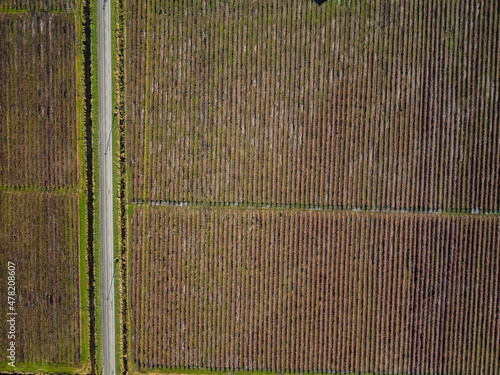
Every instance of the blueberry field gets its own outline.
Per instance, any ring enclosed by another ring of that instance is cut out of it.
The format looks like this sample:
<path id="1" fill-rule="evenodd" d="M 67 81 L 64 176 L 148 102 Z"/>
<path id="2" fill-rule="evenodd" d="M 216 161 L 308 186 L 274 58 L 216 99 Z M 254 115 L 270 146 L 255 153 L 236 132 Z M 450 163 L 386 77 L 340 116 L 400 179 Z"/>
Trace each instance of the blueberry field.
<path id="1" fill-rule="evenodd" d="M 242 371 L 290 373 L 500 374 L 499 232 L 500 226 L 500 29 L 499 2 L 462 0 L 428 1 L 365 1 L 247 0 L 234 1 L 212 0 L 125 0 L 124 4 L 122 141 L 120 152 L 125 199 L 121 224 L 124 259 L 122 266 L 122 360 L 132 371 L 208 373 Z"/>

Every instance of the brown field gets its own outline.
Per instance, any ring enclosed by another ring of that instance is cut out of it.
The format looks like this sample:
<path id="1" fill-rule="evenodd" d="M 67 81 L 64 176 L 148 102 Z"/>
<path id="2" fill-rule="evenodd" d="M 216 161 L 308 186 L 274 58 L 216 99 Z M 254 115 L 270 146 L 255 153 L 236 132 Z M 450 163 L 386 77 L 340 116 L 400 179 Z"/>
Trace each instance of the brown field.
<path id="1" fill-rule="evenodd" d="M 80 363 L 82 354 L 81 342 L 80 289 L 79 213 L 78 194 L 13 192 L 0 191 L 0 278 L 3 287 L 0 308 L 4 314 L 0 323 L 0 346 L 6 350 L 0 350 L 0 363 L 6 363 L 8 343 L 7 334 L 7 262 L 14 262 L 16 266 L 16 298 L 15 309 L 17 313 L 16 352 L 16 362 L 18 366 L 24 363 L 45 364 L 60 364 L 75 365 Z"/>
<path id="2" fill-rule="evenodd" d="M 76 84 L 77 78 L 76 66 L 77 40 L 75 33 L 75 14 L 0 14 L 0 78 L 0 132 L 2 136 L 2 147 L 0 147 L 0 186 L 52 187 L 75 187 L 78 180 L 77 136 Z"/>
<path id="3" fill-rule="evenodd" d="M 500 219 L 496 216 L 358 213 L 287 210 L 213 209 L 162 207 L 136 210 L 131 219 L 131 265 L 132 353 L 140 368 L 176 368 L 243 369 L 284 371 L 376 371 L 394 373 L 498 373 L 500 364 L 499 288 L 500 282 L 500 255 L 498 251 Z"/>
<path id="4" fill-rule="evenodd" d="M 2 283 L 0 310 L 5 313 L 0 324 L 0 372 L 50 372 L 54 373 L 87 372 L 90 367 L 88 287 L 88 271 L 83 252 L 87 250 L 87 239 L 86 216 L 83 172 L 84 165 L 82 109 L 79 80 L 78 62 L 82 37 L 77 33 L 79 17 L 72 3 L 53 1 L 0 1 L 0 183 L 0 279 Z M 16 325 L 16 368 L 9 367 L 7 358 L 8 338 L 7 310 L 9 306 L 7 297 L 8 261 L 16 264 L 16 293 L 15 297 Z"/>
<path id="5" fill-rule="evenodd" d="M 255 0 L 223 1 L 127 0 L 125 4 L 125 156 L 129 210 L 127 276 L 122 302 L 125 338 L 122 360 L 133 370 L 180 372 L 185 369 L 293 372 L 358 372 L 464 374 L 500 374 L 500 193 L 500 3 L 470 0 L 365 2 L 329 0 L 321 6 L 310 0 Z"/>
<path id="6" fill-rule="evenodd" d="M 0 0 L 0 10 L 17 10 L 40 11 L 64 11 L 68 12 L 75 11 L 75 0 Z"/>
<path id="7" fill-rule="evenodd" d="M 330 1 L 319 7 L 312 1 L 197 1 L 189 2 L 128 0 L 128 74 L 127 163 L 131 172 L 130 197 L 133 201 L 195 202 L 261 204 L 331 207 L 383 208 L 417 210 L 464 210 L 499 211 L 500 197 L 499 42 L 500 9 L 497 1 L 405 1 L 361 3 Z"/>

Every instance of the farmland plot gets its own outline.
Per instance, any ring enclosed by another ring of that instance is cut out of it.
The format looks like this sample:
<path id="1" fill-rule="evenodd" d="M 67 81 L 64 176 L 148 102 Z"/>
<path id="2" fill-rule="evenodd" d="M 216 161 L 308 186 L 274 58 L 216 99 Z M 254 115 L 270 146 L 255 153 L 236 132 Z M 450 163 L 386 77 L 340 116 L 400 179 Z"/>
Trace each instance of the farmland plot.
<path id="1" fill-rule="evenodd" d="M 0 186 L 41 187 L 73 187 L 78 183 L 77 136 L 76 65 L 77 41 L 75 30 L 75 14 L 25 14 L 0 13 L 0 77 L 0 132 L 2 136 L 0 151 Z"/>
<path id="2" fill-rule="evenodd" d="M 76 10 L 76 5 L 74 0 L 0 0 L 0 11 L 4 10 L 11 11 L 25 10 L 34 11 L 55 11 L 72 12 Z"/>
<path id="3" fill-rule="evenodd" d="M 80 258 L 79 207 L 77 194 L 11 192 L 0 191 L 0 280 L 7 280 L 7 262 L 13 262 L 16 266 L 16 304 L 16 363 L 19 367 L 22 363 L 78 365 L 82 359 L 80 301 Z M 7 332 L 9 328 L 6 319 L 0 319 L 0 345 L 4 348 L 8 348 Z M 7 298 L 2 292 L 0 307 L 3 312 L 8 312 Z M 7 363 L 7 351 L 3 349 L 0 353 L 0 363 Z M 6 290 L 6 282 L 2 287 Z"/>
<path id="4" fill-rule="evenodd" d="M 477 373 L 500 374 L 499 246 L 500 218 L 500 85 L 500 10 L 498 2 L 472 0 L 365 2 L 328 1 L 319 7 L 314 1 L 127 0 L 125 67 L 125 158 L 129 209 L 128 228 L 127 280 L 123 300 L 126 340 L 123 358 L 135 370 L 181 372 L 185 369 L 293 372 Z"/>
<path id="5" fill-rule="evenodd" d="M 208 202 L 217 205 L 229 202 L 252 205 L 382 208 L 411 210 L 498 211 L 500 199 L 499 38 L 499 3 L 494 1 L 429 1 L 361 2 L 329 1 L 319 7 L 312 1 L 216 1 L 128 0 L 129 68 L 127 134 L 127 161 L 131 173 L 130 194 L 131 201 Z"/>
<path id="6" fill-rule="evenodd" d="M 46 1 L 0 0 L 0 268 L 0 280 L 7 281 L 7 264 L 15 263 L 16 275 L 15 305 L 16 317 L 16 352 L 15 369 L 8 364 L 7 355 L 9 326 L 5 318 L 0 323 L 0 372 L 15 372 L 88 373 L 90 369 L 95 370 L 95 354 L 91 342 L 90 328 L 93 302 L 89 303 L 89 279 L 92 267 L 90 254 L 92 247 L 87 245 L 87 235 L 94 228 L 87 228 L 87 187 L 84 175 L 85 160 L 83 126 L 82 82 L 81 19 L 74 2 Z M 2 287 L 0 309 L 7 313 L 7 282 Z"/>
<path id="7" fill-rule="evenodd" d="M 500 220 L 495 216 L 361 213 L 255 209 L 203 209 L 187 207 L 136 208 L 130 222 L 132 350 L 135 361 L 140 368 L 200 368 L 233 370 L 310 371 L 372 371 L 394 373 L 499 373 L 500 341 L 498 300 L 500 280 L 500 255 L 498 251 Z"/>

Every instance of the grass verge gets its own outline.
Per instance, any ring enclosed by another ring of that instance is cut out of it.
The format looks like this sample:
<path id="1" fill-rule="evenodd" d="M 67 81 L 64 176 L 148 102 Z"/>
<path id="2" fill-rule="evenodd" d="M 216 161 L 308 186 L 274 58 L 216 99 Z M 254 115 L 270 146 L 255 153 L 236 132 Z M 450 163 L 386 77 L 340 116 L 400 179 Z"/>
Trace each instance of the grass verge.
<path id="1" fill-rule="evenodd" d="M 91 179 L 93 188 L 93 237 L 94 271 L 93 269 L 95 306 L 94 312 L 95 322 L 95 370 L 97 375 L 102 371 L 101 342 L 101 316 L 100 287 L 99 234 L 99 169 L 98 146 L 89 151 L 88 157 L 92 162 L 92 175 Z M 90 0 L 85 0 L 88 1 L 90 20 L 89 24 L 90 46 L 91 53 L 90 62 L 91 84 L 91 96 L 90 100 L 91 106 L 90 110 L 92 121 L 91 125 L 89 129 L 88 138 L 94 145 L 98 145 L 98 91 L 97 36 L 97 6 L 96 1 Z"/>
<path id="2" fill-rule="evenodd" d="M 124 50 L 125 41 L 124 26 L 125 15 L 124 8 L 124 0 L 116 0 L 116 10 L 114 14 L 114 36 L 115 46 L 114 50 L 116 53 L 113 60 L 116 65 L 114 68 L 116 80 L 115 85 L 116 89 L 115 106 L 116 110 L 115 114 L 116 132 L 116 148 L 114 158 L 116 162 L 115 185 L 118 193 L 115 201 L 117 230 L 116 233 L 116 255 L 119 260 L 119 272 L 115 283 L 116 293 L 120 301 L 116 304 L 117 308 L 116 312 L 117 332 L 118 332 L 116 345 L 117 351 L 117 371 L 121 370 L 124 375 L 128 373 L 128 334 L 128 325 L 127 314 L 128 308 L 126 294 L 127 296 L 127 282 L 126 271 L 127 267 L 126 238 L 127 229 L 126 208 L 126 181 L 125 158 L 125 110 L 124 96 L 125 85 Z"/>

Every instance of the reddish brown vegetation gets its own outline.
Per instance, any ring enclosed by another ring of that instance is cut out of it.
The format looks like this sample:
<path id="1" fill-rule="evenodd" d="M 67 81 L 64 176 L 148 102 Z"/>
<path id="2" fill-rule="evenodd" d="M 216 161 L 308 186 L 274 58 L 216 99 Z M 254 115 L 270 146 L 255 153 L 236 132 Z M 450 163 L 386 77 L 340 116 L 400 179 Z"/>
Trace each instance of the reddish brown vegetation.
<path id="1" fill-rule="evenodd" d="M 0 14 L 0 78 L 0 133 L 2 137 L 2 145 L 0 149 L 0 186 L 20 186 L 71 187 L 76 186 L 78 166 L 77 158 L 76 81 L 76 58 L 77 50 L 75 30 L 75 16 L 71 14 Z"/>
<path id="2" fill-rule="evenodd" d="M 395 373 L 499 373 L 500 340 L 498 300 L 500 280 L 500 255 L 498 251 L 500 219 L 493 216 L 406 214 L 336 213 L 329 212 L 226 209 L 162 208 L 137 209 L 131 220 L 131 262 L 132 354 L 140 368 L 172 368 L 251 369 L 283 371 L 377 371 Z"/>
<path id="3" fill-rule="evenodd" d="M 0 10 L 8 9 L 9 10 L 17 10 L 40 11 L 40 10 L 47 11 L 55 11 L 59 10 L 66 11 L 75 11 L 75 1 L 71 0 L 0 0 Z"/>
<path id="4" fill-rule="evenodd" d="M 131 307 L 131 355 L 139 368 L 250 369 L 299 372 L 364 371 L 399 373 L 500 373 L 500 255 L 499 251 L 500 209 L 499 3 L 494 1 L 328 1 L 320 7 L 312 1 L 128 0 L 126 64 L 126 155 L 129 197 L 133 203 L 163 201 L 165 207 L 138 206 L 129 221 L 129 292 Z M 494 211 L 496 215 L 463 215 L 463 211 Z M 345 212 L 352 207 L 364 209 L 363 213 Z M 230 203 L 248 208 L 219 208 Z M 274 209 L 251 209 L 247 206 L 270 206 Z M 430 214 L 441 209 L 454 214 Z M 187 201 L 192 207 L 177 207 Z M 377 212 L 387 208 L 393 213 Z"/>
<path id="5" fill-rule="evenodd" d="M 499 56 L 499 2 L 445 1 L 348 2 L 330 1 L 319 7 L 312 1 L 144 1 L 129 0 L 129 50 L 126 62 L 131 61 L 128 93 L 130 104 L 127 126 L 127 156 L 132 174 L 130 188 L 132 200 L 212 202 L 243 202 L 251 204 L 280 204 L 425 210 L 498 210 L 500 197 Z"/>
<path id="6" fill-rule="evenodd" d="M 0 309 L 5 315 L 0 321 L 0 347 L 8 348 L 6 313 L 8 308 L 7 299 L 7 262 L 14 262 L 16 266 L 16 301 L 15 306 L 17 314 L 16 351 L 16 363 L 59 364 L 79 364 L 81 359 L 80 282 L 79 223 L 78 194 L 8 192 L 0 191 L 0 278 L 3 288 L 0 301 Z M 0 355 L 0 362 L 7 363 L 6 350 L 1 350 Z"/>

